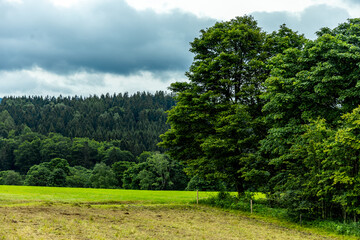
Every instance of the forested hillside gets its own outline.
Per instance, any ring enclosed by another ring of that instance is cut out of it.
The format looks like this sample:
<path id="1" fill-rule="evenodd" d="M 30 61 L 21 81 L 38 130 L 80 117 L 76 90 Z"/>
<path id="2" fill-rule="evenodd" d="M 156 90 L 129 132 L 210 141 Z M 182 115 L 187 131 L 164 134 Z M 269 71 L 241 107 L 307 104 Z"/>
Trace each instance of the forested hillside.
<path id="1" fill-rule="evenodd" d="M 183 166 L 166 155 L 161 153 L 161 149 L 157 145 L 160 134 L 166 131 L 169 127 L 166 122 L 167 117 L 165 112 L 175 105 L 171 96 L 163 92 L 157 92 L 153 94 L 143 92 L 132 95 L 126 94 L 80 97 L 5 97 L 0 105 L 0 184 L 11 185 L 55 186 L 109 188 L 156 189 L 179 189 L 184 190 L 189 180 L 183 170 Z"/>
<path id="2" fill-rule="evenodd" d="M 0 114 L 1 118 L 0 129 L 0 136 L 7 138 L 9 134 L 13 129 L 17 135 L 26 125 L 34 132 L 44 135 L 51 133 L 58 133 L 65 137 L 73 138 L 78 137 L 85 137 L 99 141 L 119 140 L 120 148 L 129 151 L 136 156 L 145 151 L 158 151 L 161 149 L 157 145 L 159 139 L 159 135 L 165 132 L 169 127 L 166 123 L 166 116 L 165 111 L 169 110 L 174 104 L 174 101 L 170 95 L 160 91 L 153 94 L 142 92 L 131 95 L 127 94 L 107 95 L 85 97 L 44 97 L 40 96 L 26 97 L 8 97 L 4 98 L 0 105 Z"/>

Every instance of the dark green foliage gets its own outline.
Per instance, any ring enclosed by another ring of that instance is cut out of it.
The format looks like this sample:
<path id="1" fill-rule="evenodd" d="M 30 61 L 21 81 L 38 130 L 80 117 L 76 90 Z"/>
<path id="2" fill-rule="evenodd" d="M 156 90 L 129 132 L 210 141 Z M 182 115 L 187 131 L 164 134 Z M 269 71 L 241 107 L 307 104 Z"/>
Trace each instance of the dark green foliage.
<path id="1" fill-rule="evenodd" d="M 25 181 L 25 185 L 32 186 L 48 186 L 48 180 L 51 174 L 51 171 L 43 164 L 39 164 L 41 165 L 35 165 L 31 167 L 26 176 Z"/>
<path id="2" fill-rule="evenodd" d="M 120 149 L 121 141 L 109 141 L 99 142 L 95 140 L 87 138 L 76 138 L 72 139 L 57 133 L 51 133 L 47 136 L 32 132 L 29 127 L 23 126 L 21 132 L 17 134 L 13 133 L 7 138 L 0 138 L 0 170 L 16 170 L 23 174 L 27 173 L 31 166 L 46 162 L 56 158 L 66 159 L 71 166 L 82 166 L 89 169 L 93 168 L 96 163 L 104 162 L 110 166 L 115 162 L 122 161 L 134 162 L 138 159 L 129 151 Z M 145 152 L 142 156 L 146 156 Z"/>
<path id="3" fill-rule="evenodd" d="M 87 138 L 99 141 L 105 141 L 120 140 L 118 147 L 122 150 L 130 151 L 136 157 L 144 151 L 158 151 L 162 150 L 156 145 L 159 141 L 159 135 L 166 131 L 168 128 L 165 111 L 169 110 L 175 103 L 171 96 L 161 91 L 152 94 L 143 92 L 130 95 L 128 93 L 115 95 L 103 95 L 99 97 L 95 95 L 86 98 L 80 97 L 36 97 L 7 97 L 3 99 L 0 105 L 0 136 L 7 138 L 11 130 L 21 131 L 22 125 L 26 125 L 33 131 L 47 136 L 51 132 L 60 134 L 66 138 Z M 50 159 L 55 157 L 66 158 L 68 157 L 61 154 L 59 147 L 67 148 L 66 139 L 58 139 L 58 135 L 51 135 L 49 141 L 61 142 L 52 152 L 55 156 L 48 156 Z M 47 156 L 45 151 L 43 157 Z"/>
<path id="4" fill-rule="evenodd" d="M 25 183 L 26 185 L 37 186 L 72 187 L 83 187 L 106 188 L 115 188 L 118 184 L 114 173 L 111 168 L 107 166 L 103 163 L 96 164 L 92 171 L 80 166 L 70 167 L 68 163 L 65 159 L 55 158 L 49 162 L 45 162 L 31 167 L 26 176 Z"/>
<path id="5" fill-rule="evenodd" d="M 77 97 L 56 98 L 30 97 L 5 97 L 0 105 L 0 171 L 13 170 L 26 174 L 31 167 L 55 158 L 67 159 L 71 166 L 82 166 L 89 169 L 93 168 L 96 163 L 104 162 L 110 166 L 117 161 L 136 161 L 136 157 L 146 150 L 151 151 L 161 151 L 157 144 L 159 140 L 159 135 L 168 129 L 165 111 L 171 108 L 174 104 L 172 97 L 163 92 L 158 92 L 154 94 L 146 93 L 137 93 L 131 96 L 127 94 L 92 96 L 87 98 Z"/>
<path id="6" fill-rule="evenodd" d="M 355 221 L 360 213 L 359 142 L 359 112 L 358 105 L 360 101 L 359 81 L 360 71 L 360 19 L 351 19 L 333 29 L 321 29 L 318 33 L 318 38 L 313 41 L 307 40 L 301 35 L 282 25 L 278 31 L 268 34 L 261 31 L 252 17 L 244 16 L 225 22 L 217 23 L 212 27 L 201 31 L 201 35 L 192 42 L 190 51 L 196 55 L 187 75 L 189 82 L 171 84 L 171 89 L 176 95 L 177 105 L 169 111 L 169 121 L 171 128 L 163 136 L 160 145 L 166 148 L 171 157 L 184 163 L 188 173 L 201 179 L 218 179 L 234 185 L 240 194 L 246 190 L 255 191 L 260 189 L 268 193 L 269 203 L 287 208 L 290 217 L 298 218 L 301 214 L 304 219 L 325 218 L 343 219 L 346 223 L 351 218 Z M 149 179 L 153 179 L 147 169 L 139 169 L 144 182 L 149 186 Z M 195 178 L 188 185 L 196 185 Z"/>
<path id="7" fill-rule="evenodd" d="M 346 221 L 350 218 L 356 220 L 359 213 L 359 188 L 360 184 L 359 173 L 359 146 L 355 139 L 359 139 L 358 132 L 359 126 L 358 122 L 360 109 L 358 107 L 351 113 L 343 115 L 343 124 L 335 132 L 323 119 L 312 123 L 308 126 L 304 134 L 299 138 L 298 142 L 291 147 L 290 151 L 295 159 L 302 159 L 302 164 L 304 175 L 295 177 L 288 180 L 287 189 L 288 194 L 281 195 L 282 201 L 292 214 L 301 214 L 308 217 L 313 218 L 320 216 L 324 219 L 333 218 L 342 219 Z"/>
<path id="8" fill-rule="evenodd" d="M 245 180 L 240 169 L 245 170 L 246 160 L 248 154 L 256 151 L 257 145 L 257 139 L 262 138 L 256 133 L 263 133 L 261 121 L 255 120 L 261 117 L 261 101 L 258 97 L 261 91 L 261 85 L 267 75 L 267 71 L 264 66 L 267 58 L 267 53 L 264 47 L 266 34 L 257 26 L 257 22 L 251 17 L 246 16 L 237 18 L 227 22 L 219 22 L 212 27 L 201 31 L 201 36 L 192 42 L 190 51 L 195 54 L 194 61 L 187 75 L 190 81 L 189 83 L 175 83 L 170 86 L 176 95 L 177 105 L 169 111 L 169 122 L 172 128 L 161 136 L 163 140 L 160 145 L 168 149 L 168 153 L 174 158 L 186 165 L 188 173 L 206 178 L 207 177 L 220 179 L 236 186 L 238 192 L 243 193 Z"/>
<path id="9" fill-rule="evenodd" d="M 183 170 L 182 165 L 167 156 L 168 155 L 157 153 L 152 153 L 152 155 L 144 162 L 139 163 L 132 166 L 127 169 L 123 174 L 123 187 L 129 189 L 157 190 L 181 190 L 185 189 L 188 180 Z"/>
<path id="10" fill-rule="evenodd" d="M 221 182 L 221 181 L 217 179 L 211 179 L 213 180 L 201 178 L 197 175 L 196 175 L 192 177 L 188 183 L 186 189 L 187 190 L 192 191 L 190 190 L 209 191 L 223 191 L 227 190 L 224 182 Z"/>
<path id="11" fill-rule="evenodd" d="M 67 160 L 59 158 L 55 158 L 48 162 L 44 162 L 38 165 L 35 165 L 31 167 L 26 176 L 25 183 L 26 185 L 35 186 L 52 186 L 57 187 L 66 186 L 66 178 L 71 174 L 69 165 Z"/>
<path id="12" fill-rule="evenodd" d="M 247 212 L 250 212 L 250 197 L 249 199 L 246 195 L 240 196 L 242 197 L 232 195 L 228 192 L 224 192 L 222 191 L 217 194 L 217 195 L 200 201 L 200 203 L 206 204 L 217 207 L 228 209 L 232 209 L 239 210 Z"/>
<path id="13" fill-rule="evenodd" d="M 131 167 L 135 165 L 135 163 L 131 162 L 124 161 L 121 161 L 117 162 L 112 165 L 112 169 L 115 174 L 116 180 L 117 178 L 118 184 L 121 188 L 123 185 L 124 172 L 130 168 Z"/>
<path id="14" fill-rule="evenodd" d="M 105 155 L 103 159 L 103 160 L 106 164 L 110 166 L 116 162 L 122 161 L 127 162 L 135 162 L 135 158 L 133 154 L 131 152 L 127 151 L 123 151 L 119 148 L 115 147 L 112 147 L 105 151 Z"/>
<path id="15" fill-rule="evenodd" d="M 306 223 L 312 226 L 319 227 L 320 227 L 328 231 L 336 232 L 337 233 L 343 235 L 360 237 L 360 223 L 358 222 L 346 223 L 335 221 L 327 221 L 321 220 L 323 221 L 313 221 Z"/>
<path id="16" fill-rule="evenodd" d="M 146 166 L 146 162 L 142 163 L 136 164 L 130 167 L 125 171 L 124 170 L 122 182 L 123 183 L 122 187 L 126 189 L 140 189 L 140 188 L 139 184 L 140 180 L 138 177 L 138 175 Z"/>
<path id="17" fill-rule="evenodd" d="M 15 164 L 15 160 L 14 151 L 17 147 L 18 146 L 17 142 L 13 139 L 12 138 L 8 139 L 4 138 L 0 138 L 0 169 L 3 170 L 12 170 L 16 169 Z"/>
<path id="18" fill-rule="evenodd" d="M 216 178 L 236 187 L 239 194 L 243 193 L 246 188 L 257 188 L 265 183 L 270 174 L 263 156 L 258 156 L 259 141 L 266 137 L 267 127 L 264 121 L 264 116 L 261 110 L 265 102 L 260 96 L 264 91 L 263 83 L 269 75 L 269 58 L 281 52 L 290 47 L 301 48 L 305 41 L 303 36 L 292 31 L 283 25 L 279 31 L 268 35 L 259 28 L 256 21 L 250 16 L 244 16 L 225 22 L 216 23 L 213 27 L 201 31 L 201 36 L 192 42 L 190 51 L 196 55 L 188 73 L 189 82 L 172 84 L 171 89 L 176 95 L 177 105 L 169 111 L 169 122 L 172 128 L 160 137 L 164 140 L 159 144 L 168 149 L 168 153 L 174 158 L 184 163 L 190 175 L 198 175 L 204 178 Z"/>
<path id="19" fill-rule="evenodd" d="M 12 170 L 7 170 L 9 171 L 1 171 L 0 174 L 0 185 L 21 185 L 23 184 L 23 180 L 21 175 L 19 173 Z"/>
<path id="20" fill-rule="evenodd" d="M 146 162 L 146 160 L 153 154 L 150 152 L 146 151 L 142 153 L 137 157 L 137 162 L 139 163 Z"/>
<path id="21" fill-rule="evenodd" d="M 53 170 L 49 176 L 48 181 L 47 179 L 47 184 L 48 186 L 57 187 L 61 187 L 66 185 L 66 179 L 67 175 L 63 169 L 61 168 L 57 168 Z"/>
<path id="22" fill-rule="evenodd" d="M 51 160 L 47 165 L 50 171 L 54 171 L 56 169 L 60 169 L 67 175 L 71 174 L 70 173 L 69 164 L 66 159 L 56 158 L 55 158 Z"/>
<path id="23" fill-rule="evenodd" d="M 16 128 L 16 127 L 15 123 L 13 119 L 7 110 L 5 110 L 0 112 L 0 137 L 2 137 L 7 138 L 11 130 L 15 130 Z"/>
<path id="24" fill-rule="evenodd" d="M 305 217 L 314 218 L 334 218 L 346 220 L 350 217 L 356 219 L 359 212 L 358 192 L 359 160 L 358 147 L 354 144 L 357 140 L 357 110 L 346 115 L 358 106 L 360 98 L 360 92 L 358 86 L 360 59 L 360 23 L 359 19 L 352 19 L 334 29 L 323 29 L 319 31 L 317 40 L 306 42 L 302 49 L 290 48 L 270 60 L 271 76 L 264 82 L 267 89 L 262 96 L 267 102 L 262 109 L 267 113 L 266 120 L 270 127 L 268 135 L 261 143 L 261 153 L 268 157 L 268 164 L 273 167 L 268 189 L 271 193 L 270 198 L 285 207 L 295 216 L 301 214 Z"/>
<path id="25" fill-rule="evenodd" d="M 118 182 L 114 173 L 111 168 L 104 163 L 100 163 L 96 164 L 91 174 L 90 178 L 91 186 L 95 188 L 115 188 L 118 186 Z"/>
<path id="26" fill-rule="evenodd" d="M 73 143 L 72 142 L 70 138 L 65 137 L 60 134 L 53 133 L 49 133 L 48 137 L 45 138 L 41 143 L 41 148 L 40 152 L 41 156 L 43 162 L 49 161 L 54 158 L 58 158 L 69 159 L 70 155 L 70 151 Z"/>
<path id="27" fill-rule="evenodd" d="M 0 138 L 0 170 L 8 170 L 13 169 L 25 174 L 27 173 L 25 184 L 39 186 L 58 186 L 81 187 L 112 188 L 123 186 L 124 172 L 134 165 L 136 161 L 145 161 L 154 154 L 150 152 L 145 152 L 137 158 L 128 150 L 121 150 L 126 146 L 122 140 L 114 140 L 101 142 L 88 138 L 74 138 L 66 137 L 58 133 L 50 133 L 46 136 L 32 131 L 28 126 L 23 125 L 16 130 L 10 130 L 6 138 Z M 151 183 L 151 188 L 165 188 L 172 189 L 178 187 L 184 190 L 187 179 L 184 174 L 182 166 L 173 163 L 169 165 L 172 176 L 177 185 L 173 187 L 169 187 L 172 183 L 167 175 L 162 175 L 163 173 L 158 171 L 154 176 L 157 180 L 150 179 Z M 158 170 L 153 165 L 152 170 L 149 176 L 144 172 L 142 172 L 142 188 L 145 188 L 145 179 Z M 159 174 L 165 181 L 160 185 Z M 134 188 L 139 188 L 139 184 L 135 184 Z M 152 119 L 155 117 L 149 113 Z M 136 181 L 130 178 L 130 182 Z M 112 169 L 108 168 L 112 165 Z"/>
<path id="28" fill-rule="evenodd" d="M 15 160 L 15 165 L 19 170 L 20 172 L 25 173 L 26 173 L 28 169 L 32 166 L 41 162 L 41 156 L 40 152 L 41 146 L 41 136 L 36 135 L 29 131 L 29 134 L 22 135 L 26 140 L 21 143 L 14 152 Z"/>
<path id="29" fill-rule="evenodd" d="M 70 167 L 70 175 L 66 177 L 66 186 L 69 187 L 75 187 L 84 188 L 91 187 L 90 177 L 92 171 L 83 167 L 79 166 L 74 166 L 76 167 Z"/>
<path id="30" fill-rule="evenodd" d="M 80 165 L 87 168 L 92 168 L 97 163 L 95 162 L 99 162 L 98 150 L 100 146 L 100 143 L 94 140 L 91 140 L 87 138 L 74 138 L 72 142 L 72 145 L 70 150 L 71 154 L 69 160 L 70 158 L 70 165 L 74 166 L 75 165 Z"/>

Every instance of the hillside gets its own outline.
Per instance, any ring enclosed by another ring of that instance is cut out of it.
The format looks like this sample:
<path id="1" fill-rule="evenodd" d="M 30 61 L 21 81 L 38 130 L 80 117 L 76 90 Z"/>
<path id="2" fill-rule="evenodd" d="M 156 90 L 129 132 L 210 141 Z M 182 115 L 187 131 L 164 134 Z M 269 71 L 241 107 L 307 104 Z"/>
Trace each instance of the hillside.
<path id="1" fill-rule="evenodd" d="M 142 92 L 131 95 L 127 94 L 107 95 L 85 97 L 43 97 L 39 96 L 29 97 L 9 97 L 3 98 L 0 110 L 2 123 L 7 119 L 7 126 L 2 126 L 2 131 L 0 131 L 0 136 L 6 138 L 10 130 L 15 130 L 18 134 L 26 125 L 34 132 L 44 135 L 51 133 L 58 133 L 66 137 L 73 138 L 77 137 L 88 138 L 98 141 L 104 141 L 117 140 L 121 141 L 121 148 L 129 151 L 136 155 L 138 155 L 144 151 L 159 151 L 157 144 L 159 140 L 159 135 L 165 132 L 169 127 L 166 123 L 167 118 L 165 112 L 175 105 L 174 99 L 169 95 L 161 91 L 154 94 Z"/>

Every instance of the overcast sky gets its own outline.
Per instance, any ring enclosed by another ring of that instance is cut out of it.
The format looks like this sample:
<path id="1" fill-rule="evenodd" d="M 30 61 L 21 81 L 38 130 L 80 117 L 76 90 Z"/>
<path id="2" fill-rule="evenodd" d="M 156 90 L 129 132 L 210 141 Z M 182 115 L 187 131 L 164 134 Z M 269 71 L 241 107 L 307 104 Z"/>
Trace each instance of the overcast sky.
<path id="1" fill-rule="evenodd" d="M 126 92 L 166 90 L 171 82 L 186 80 L 184 75 L 192 61 L 193 55 L 188 51 L 190 42 L 199 35 L 200 30 L 211 26 L 217 21 L 226 21 L 238 16 L 253 15 L 263 29 L 268 32 L 276 30 L 284 22 L 291 28 L 305 34 L 309 38 L 313 38 L 316 31 L 323 27 L 334 27 L 350 18 L 360 17 L 360 0 L 303 0 L 299 1 L 279 0 L 224 0 L 220 1 L 198 0 L 0 0 L 0 97 L 12 95 L 84 95 Z"/>

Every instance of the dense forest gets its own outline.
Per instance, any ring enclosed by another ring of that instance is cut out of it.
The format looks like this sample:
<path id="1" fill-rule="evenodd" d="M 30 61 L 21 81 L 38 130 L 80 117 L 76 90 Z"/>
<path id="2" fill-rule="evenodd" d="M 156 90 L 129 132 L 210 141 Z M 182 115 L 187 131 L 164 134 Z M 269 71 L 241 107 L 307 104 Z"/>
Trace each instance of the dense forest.
<path id="1" fill-rule="evenodd" d="M 175 103 L 171 95 L 159 91 L 154 94 L 146 93 L 108 95 L 83 97 L 44 97 L 40 96 L 24 97 L 4 97 L 0 105 L 0 184 L 21 184 L 39 186 L 57 186 L 111 188 L 153 189 L 186 189 L 189 180 L 183 170 L 183 166 L 168 157 L 157 145 L 160 139 L 159 135 L 168 129 L 166 113 Z"/>
<path id="2" fill-rule="evenodd" d="M 159 136 L 169 128 L 166 112 L 175 105 L 175 101 L 171 95 L 160 91 L 153 94 L 149 93 L 121 94 L 81 97 L 44 97 L 40 96 L 24 97 L 4 97 L 0 105 L 0 184 L 11 185 L 56 186 L 79 187 L 112 188 L 144 189 L 155 190 L 167 190 L 202 189 L 206 190 L 225 189 L 225 185 L 221 181 L 213 180 L 207 180 L 194 176 L 190 179 L 184 172 L 184 166 L 163 153 L 164 149 L 157 145 L 160 140 Z"/>
<path id="3" fill-rule="evenodd" d="M 169 111 L 168 118 L 171 127 L 162 137 L 161 146 L 165 147 L 169 156 L 185 164 L 187 173 L 205 178 L 220 179 L 235 187 L 240 196 L 250 192 L 261 191 L 266 193 L 269 204 L 287 209 L 290 215 L 312 219 L 339 219 L 356 222 L 360 213 L 360 89 L 360 19 L 351 19 L 333 29 L 323 28 L 316 33 L 316 39 L 310 40 L 282 24 L 279 30 L 271 33 L 265 33 L 251 16 L 244 16 L 225 22 L 219 22 L 204 31 L 191 44 L 190 51 L 195 55 L 193 63 L 186 74 L 190 81 L 173 83 L 171 87 L 177 102 L 176 106 Z"/>
<path id="4" fill-rule="evenodd" d="M 122 150 L 126 150 L 137 156 L 144 151 L 162 151 L 157 145 L 159 141 L 159 135 L 167 130 L 169 126 L 166 123 L 166 116 L 165 111 L 169 110 L 175 103 L 171 95 L 160 91 L 154 94 L 139 92 L 130 96 L 126 92 L 125 94 L 93 96 L 87 97 L 45 97 L 40 96 L 26 97 L 4 97 L 0 105 L 1 120 L 0 127 L 0 136 L 7 138 L 10 132 L 14 129 L 16 136 L 23 130 L 24 126 L 30 127 L 31 131 L 47 136 L 50 133 L 58 133 L 65 137 L 74 138 L 87 138 L 99 141 L 103 141 L 120 140 L 119 146 Z"/>

